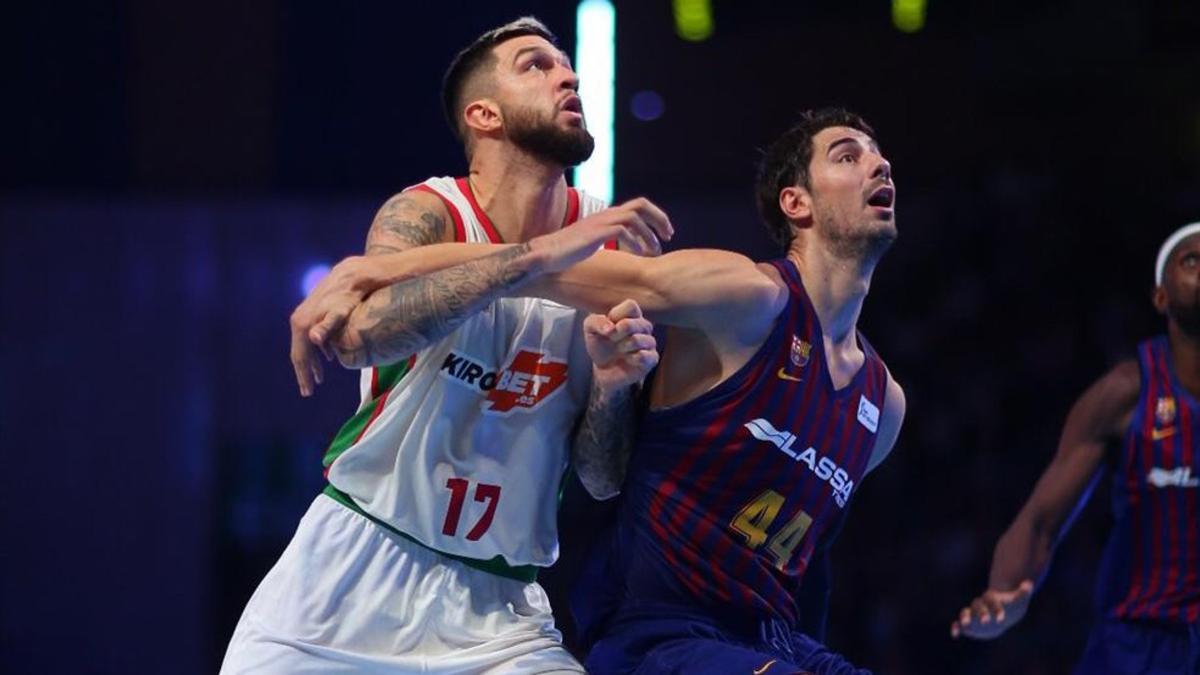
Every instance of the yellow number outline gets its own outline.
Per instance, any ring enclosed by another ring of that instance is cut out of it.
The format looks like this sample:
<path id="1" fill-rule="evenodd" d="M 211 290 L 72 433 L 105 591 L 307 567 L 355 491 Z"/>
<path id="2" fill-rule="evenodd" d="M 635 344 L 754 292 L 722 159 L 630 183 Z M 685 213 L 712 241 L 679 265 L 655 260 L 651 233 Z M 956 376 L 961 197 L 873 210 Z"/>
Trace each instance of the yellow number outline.
<path id="1" fill-rule="evenodd" d="M 812 524 L 813 518 L 806 512 L 800 511 L 778 532 L 768 540 L 767 531 L 777 517 L 784 504 L 785 498 L 773 490 L 768 489 L 740 509 L 730 523 L 730 528 L 743 537 L 748 547 L 755 550 L 767 543 L 767 553 L 774 559 L 776 567 L 783 571 Z"/>

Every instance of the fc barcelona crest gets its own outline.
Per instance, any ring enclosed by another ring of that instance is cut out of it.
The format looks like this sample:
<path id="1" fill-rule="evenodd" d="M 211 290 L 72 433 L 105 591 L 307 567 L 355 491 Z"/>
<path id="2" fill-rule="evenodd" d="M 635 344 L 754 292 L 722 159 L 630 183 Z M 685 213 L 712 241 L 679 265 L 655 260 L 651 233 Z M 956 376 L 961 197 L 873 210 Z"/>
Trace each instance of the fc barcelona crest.
<path id="1" fill-rule="evenodd" d="M 1171 424 L 1175 420 L 1176 414 L 1176 405 L 1174 397 L 1159 397 L 1157 401 L 1155 412 L 1156 419 L 1160 427 Z"/>
<path id="2" fill-rule="evenodd" d="M 797 367 L 804 367 L 809 361 L 811 350 L 811 344 L 799 338 L 799 336 L 793 335 L 790 358 L 793 365 Z"/>

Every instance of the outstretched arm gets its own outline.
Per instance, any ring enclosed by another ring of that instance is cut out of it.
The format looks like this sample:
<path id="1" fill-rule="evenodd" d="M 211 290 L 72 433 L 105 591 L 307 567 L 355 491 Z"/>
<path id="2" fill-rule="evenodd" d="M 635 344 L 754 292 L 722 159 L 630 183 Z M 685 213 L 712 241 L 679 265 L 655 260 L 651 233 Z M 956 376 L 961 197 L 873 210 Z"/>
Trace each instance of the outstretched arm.
<path id="1" fill-rule="evenodd" d="M 715 340 L 756 345 L 772 325 L 787 299 L 787 292 L 746 257 L 729 251 L 689 249 L 649 258 L 618 251 L 597 250 L 601 242 L 616 238 L 632 249 L 654 253 L 654 234 L 666 239 L 672 231 L 664 216 L 645 200 L 636 200 L 601 212 L 550 235 L 534 238 L 525 252 L 502 253 L 503 245 L 477 244 L 444 244 L 365 259 L 347 259 L 330 273 L 343 287 L 381 289 L 361 305 L 343 304 L 341 310 L 307 311 L 308 321 L 293 322 L 293 335 L 302 330 L 313 343 L 324 346 L 330 340 L 346 366 L 359 366 L 402 359 L 456 325 L 441 318 L 451 303 L 457 307 L 477 307 L 486 304 L 476 288 L 467 296 L 448 297 L 443 290 L 450 276 L 457 274 L 456 284 L 490 274 L 503 285 L 488 286 L 488 301 L 503 294 L 542 297 L 601 314 L 625 299 L 633 299 L 653 322 L 703 330 Z M 419 325 L 418 315 L 405 312 L 417 303 L 427 308 L 428 325 Z"/>
<path id="2" fill-rule="evenodd" d="M 660 250 L 657 237 L 669 238 L 672 232 L 666 216 L 648 201 L 643 199 L 604 210 L 574 225 L 524 243 L 488 250 L 486 255 L 414 277 L 411 269 L 395 275 L 405 279 L 380 289 L 352 311 L 343 330 L 334 335 L 333 346 L 343 366 L 355 368 L 392 363 L 401 360 L 453 331 L 464 321 L 498 298 L 515 294 L 527 282 L 539 276 L 559 272 L 591 256 L 604 242 L 615 239 L 637 253 L 656 255 Z M 418 252 L 443 263 L 456 258 L 460 262 L 471 250 L 458 245 L 449 245 L 432 252 Z"/>
<path id="3" fill-rule="evenodd" d="M 746 341 L 757 343 L 770 328 L 787 300 L 787 291 L 760 270 L 757 264 L 741 254 L 717 249 L 683 249 L 652 259 L 642 259 L 617 251 L 601 251 L 582 263 L 559 273 L 539 278 L 521 292 L 598 312 L 625 297 L 636 300 L 649 319 L 658 324 L 703 330 L 716 336 L 753 336 Z"/>
<path id="4" fill-rule="evenodd" d="M 419 237 L 422 230 L 396 226 L 389 229 L 390 239 L 368 242 L 369 250 L 380 255 L 343 260 L 292 315 L 292 358 L 303 395 L 311 392 L 311 381 L 306 389 L 305 376 L 319 368 L 311 356 L 311 344 L 335 353 L 344 366 L 356 368 L 393 363 L 408 356 L 450 332 L 490 302 L 512 292 L 534 276 L 558 271 L 592 254 L 603 242 L 615 239 L 632 252 L 655 254 L 660 252 L 657 236 L 668 240 L 673 233 L 667 216 L 647 200 L 639 199 L 602 211 L 570 227 L 527 243 L 508 246 L 449 244 L 434 245 L 432 239 Z M 433 196 L 417 192 L 414 198 L 438 200 Z M 403 224 L 414 225 L 412 216 Z"/>
<path id="5" fill-rule="evenodd" d="M 1085 503 L 1103 460 L 1105 445 L 1127 428 L 1138 397 L 1140 381 L 1138 364 L 1132 360 L 1121 363 L 1092 385 L 1076 402 L 1067 417 L 1056 454 L 1037 482 L 1030 497 L 996 545 L 987 590 L 961 611 L 951 628 L 952 636 L 964 635 L 979 639 L 989 639 L 999 636 L 1023 617 L 1035 585 L 1047 571 L 1057 541 L 1069 526 L 1072 517 Z"/>
<path id="6" fill-rule="evenodd" d="M 509 294 L 546 298 L 601 314 L 627 298 L 636 301 L 648 318 L 655 322 L 721 333 L 738 330 L 755 331 L 771 324 L 786 298 L 786 292 L 758 269 L 756 263 L 739 254 L 720 250 L 686 249 L 651 258 L 610 250 L 590 251 L 578 263 L 554 273 L 546 273 L 527 283 L 510 289 Z M 511 246 L 504 245 L 455 243 L 430 246 L 417 250 L 365 259 L 347 259 L 333 269 L 345 286 L 380 288 L 495 255 Z M 320 344 L 341 327 L 334 311 L 322 313 L 326 319 L 310 326 L 310 339 Z M 554 240 L 581 226 L 583 222 L 555 234 L 537 238 L 530 243 L 536 247 L 545 244 L 553 258 L 563 246 Z M 755 315 L 763 315 L 763 319 L 755 322 Z"/>

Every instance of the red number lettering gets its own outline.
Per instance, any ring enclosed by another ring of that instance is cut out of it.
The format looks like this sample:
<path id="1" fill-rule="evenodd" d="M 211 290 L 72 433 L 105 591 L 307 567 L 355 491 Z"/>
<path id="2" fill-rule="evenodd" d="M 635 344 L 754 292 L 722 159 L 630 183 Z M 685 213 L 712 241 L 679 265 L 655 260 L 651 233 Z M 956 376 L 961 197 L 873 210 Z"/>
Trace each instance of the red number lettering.
<path id="1" fill-rule="evenodd" d="M 497 506 L 501 493 L 501 486 L 492 484 L 477 483 L 473 500 L 486 504 L 484 512 L 478 521 L 465 536 L 468 541 L 477 541 L 485 534 L 492 524 Z M 446 483 L 446 487 L 451 491 L 450 501 L 447 509 L 442 531 L 446 536 L 456 536 L 458 527 L 469 486 L 469 480 L 461 478 L 449 478 Z"/>
<path id="2" fill-rule="evenodd" d="M 474 500 L 478 502 L 486 502 L 485 513 L 465 537 L 470 541 L 478 541 L 490 527 L 492 523 L 501 491 L 501 485 L 477 484 Z"/>
<path id="3" fill-rule="evenodd" d="M 448 478 L 446 486 L 452 493 L 443 526 L 443 534 L 450 536 L 455 536 L 462 509 L 465 499 L 469 483 L 466 479 L 458 478 Z"/>

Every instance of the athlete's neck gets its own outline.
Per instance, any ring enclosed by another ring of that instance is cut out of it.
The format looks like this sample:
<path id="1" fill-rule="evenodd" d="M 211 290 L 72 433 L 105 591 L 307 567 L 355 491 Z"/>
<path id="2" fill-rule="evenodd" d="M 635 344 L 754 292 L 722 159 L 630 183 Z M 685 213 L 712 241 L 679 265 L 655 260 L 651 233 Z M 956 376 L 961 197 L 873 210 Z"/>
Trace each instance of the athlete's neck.
<path id="1" fill-rule="evenodd" d="M 1186 331 L 1173 320 L 1168 320 L 1168 340 L 1170 348 L 1172 364 L 1174 368 L 1176 377 L 1182 386 L 1195 398 L 1200 398 L 1200 337 Z"/>
<path id="2" fill-rule="evenodd" d="M 797 236 L 787 254 L 800 270 L 803 286 L 819 318 L 823 334 L 836 349 L 857 349 L 856 324 L 869 289 L 875 261 L 853 260 L 837 256 L 817 242 L 806 243 Z"/>
<path id="3" fill-rule="evenodd" d="M 559 229 L 565 219 L 567 206 L 567 187 L 562 167 L 524 153 L 510 144 L 500 144 L 485 148 L 481 147 L 472 159 L 469 174 L 470 185 L 478 204 L 488 216 L 505 242 L 522 242 Z"/>

